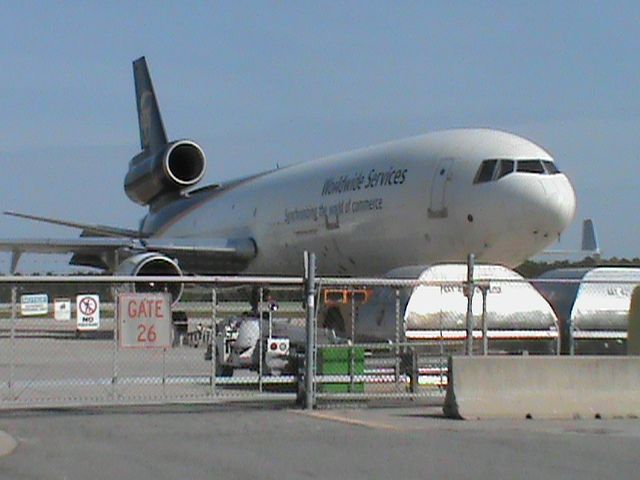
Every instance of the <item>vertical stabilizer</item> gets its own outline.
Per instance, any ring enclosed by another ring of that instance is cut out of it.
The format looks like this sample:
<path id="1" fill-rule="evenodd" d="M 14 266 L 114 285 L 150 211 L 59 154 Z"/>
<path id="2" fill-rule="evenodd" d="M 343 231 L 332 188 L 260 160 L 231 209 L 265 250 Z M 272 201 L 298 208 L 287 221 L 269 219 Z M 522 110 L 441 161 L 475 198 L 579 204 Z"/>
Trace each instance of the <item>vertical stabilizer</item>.
<path id="1" fill-rule="evenodd" d="M 583 251 L 588 252 L 592 252 L 597 255 L 599 255 L 600 251 L 596 234 L 594 224 L 592 219 L 586 219 L 583 221 L 582 236 L 582 243 L 581 247 Z"/>
<path id="2" fill-rule="evenodd" d="M 146 62 L 145 56 L 133 61 L 133 67 L 140 134 L 141 146 L 143 150 L 153 151 L 163 146 L 167 143 L 167 138 L 161 116 L 153 86 Z"/>

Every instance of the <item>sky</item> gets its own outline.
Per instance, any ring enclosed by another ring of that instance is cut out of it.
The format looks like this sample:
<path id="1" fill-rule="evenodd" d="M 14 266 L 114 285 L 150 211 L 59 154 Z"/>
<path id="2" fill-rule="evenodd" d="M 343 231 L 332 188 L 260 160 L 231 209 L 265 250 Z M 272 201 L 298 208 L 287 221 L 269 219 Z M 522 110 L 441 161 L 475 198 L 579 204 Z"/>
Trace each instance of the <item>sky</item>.
<path id="1" fill-rule="evenodd" d="M 129 159 L 140 151 L 131 62 L 146 55 L 169 138 L 194 138 L 203 148 L 209 161 L 204 183 L 212 183 L 352 149 L 437 130 L 461 127 L 486 127 L 502 129 L 527 137 L 547 149 L 575 186 L 578 202 L 576 219 L 557 248 L 578 248 L 582 218 L 594 218 L 604 257 L 640 257 L 639 211 L 636 204 L 640 147 L 640 2 L 539 1 L 469 2 L 267 2 L 43 1 L 0 1 L 0 40 L 4 46 L 0 61 L 0 209 L 133 228 L 146 211 L 128 200 L 122 186 Z M 0 216 L 0 238 L 76 237 L 79 231 Z M 33 257 L 21 270 L 47 269 L 51 263 L 65 264 L 66 258 Z M 8 271 L 8 254 L 0 257 L 0 272 Z"/>

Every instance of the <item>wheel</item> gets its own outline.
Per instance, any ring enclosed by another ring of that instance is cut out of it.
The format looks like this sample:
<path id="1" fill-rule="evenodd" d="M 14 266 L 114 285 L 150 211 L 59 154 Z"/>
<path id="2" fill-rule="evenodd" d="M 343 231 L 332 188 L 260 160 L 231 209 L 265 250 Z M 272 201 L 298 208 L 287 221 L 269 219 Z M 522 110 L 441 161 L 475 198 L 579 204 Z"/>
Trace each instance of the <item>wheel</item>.
<path id="1" fill-rule="evenodd" d="M 218 363 L 216 365 L 216 376 L 223 377 L 229 377 L 233 376 L 233 367 L 231 367 L 227 365 L 222 365 Z"/>
<path id="2" fill-rule="evenodd" d="M 304 363 L 304 354 L 298 352 L 294 349 L 290 349 L 289 361 L 283 373 L 286 375 L 298 375 L 298 374 Z"/>

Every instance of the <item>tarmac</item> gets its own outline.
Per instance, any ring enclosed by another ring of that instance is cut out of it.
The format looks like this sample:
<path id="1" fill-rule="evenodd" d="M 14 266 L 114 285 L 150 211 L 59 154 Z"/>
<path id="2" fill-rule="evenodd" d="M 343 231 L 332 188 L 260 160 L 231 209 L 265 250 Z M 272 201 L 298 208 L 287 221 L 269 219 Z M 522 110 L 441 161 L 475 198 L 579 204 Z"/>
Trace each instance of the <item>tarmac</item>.
<path id="1" fill-rule="evenodd" d="M 458 421 L 445 419 L 437 407 L 331 408 L 308 411 L 282 406 L 246 405 L 218 405 L 61 409 L 6 412 L 0 414 L 0 429 L 7 433 L 1 436 L 0 478 L 59 479 L 110 479 L 119 478 L 154 479 L 190 478 L 333 479 L 446 478 L 469 479 L 521 478 L 536 479 L 570 479 L 637 478 L 640 465 L 640 420 L 634 419 L 557 421 L 517 420 Z"/>

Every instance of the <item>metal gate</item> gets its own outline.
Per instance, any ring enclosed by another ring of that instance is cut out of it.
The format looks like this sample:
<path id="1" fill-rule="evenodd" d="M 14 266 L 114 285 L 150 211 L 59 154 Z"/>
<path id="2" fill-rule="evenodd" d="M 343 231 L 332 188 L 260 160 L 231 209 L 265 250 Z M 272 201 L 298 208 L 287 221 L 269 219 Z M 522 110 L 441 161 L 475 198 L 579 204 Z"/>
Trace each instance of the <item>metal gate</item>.
<path id="1" fill-rule="evenodd" d="M 0 285 L 0 408 L 51 406 L 139 404 L 153 403 L 246 400 L 287 400 L 294 402 L 297 397 L 297 378 L 293 376 L 273 376 L 260 369 L 239 371 L 227 377 L 216 370 L 215 356 L 207 356 L 207 351 L 213 348 L 216 325 L 230 316 L 241 316 L 250 304 L 245 298 L 218 301 L 219 292 L 232 282 L 244 282 L 251 286 L 272 285 L 298 289 L 302 279 L 266 279 L 216 278 L 202 281 L 184 294 L 188 299 L 173 306 L 171 345 L 160 348 L 124 348 L 120 338 L 122 333 L 116 320 L 114 298 L 118 292 L 129 289 L 122 281 L 132 279 L 124 277 L 3 277 Z M 81 301 L 87 294 L 98 299 L 96 321 L 82 324 L 87 312 L 92 313 L 94 304 L 85 307 Z M 281 314 L 303 316 L 302 306 L 285 302 Z M 262 301 L 258 308 L 266 311 L 269 307 Z"/>

